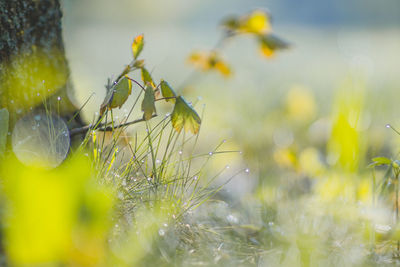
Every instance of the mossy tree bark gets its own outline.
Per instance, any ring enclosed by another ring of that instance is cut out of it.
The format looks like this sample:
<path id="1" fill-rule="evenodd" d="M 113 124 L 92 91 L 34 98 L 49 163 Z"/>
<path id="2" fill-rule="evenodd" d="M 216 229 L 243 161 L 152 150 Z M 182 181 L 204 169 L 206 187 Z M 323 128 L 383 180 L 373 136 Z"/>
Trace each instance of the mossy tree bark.
<path id="1" fill-rule="evenodd" d="M 27 113 L 45 109 L 54 113 L 58 114 L 66 120 L 71 119 L 77 108 L 71 102 L 69 71 L 64 49 L 61 20 L 62 16 L 59 0 L 0 0 L 0 108 L 7 108 L 10 114 L 11 127 L 18 118 Z M 81 123 L 78 117 L 70 127 L 74 127 Z"/>

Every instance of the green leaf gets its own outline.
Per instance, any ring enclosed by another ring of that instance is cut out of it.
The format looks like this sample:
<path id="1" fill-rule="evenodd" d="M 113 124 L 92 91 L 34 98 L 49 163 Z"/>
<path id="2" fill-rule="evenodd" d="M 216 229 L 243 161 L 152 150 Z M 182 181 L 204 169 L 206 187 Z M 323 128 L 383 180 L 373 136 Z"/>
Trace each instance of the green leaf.
<path id="1" fill-rule="evenodd" d="M 132 45 L 132 50 L 134 59 L 136 60 L 139 55 L 140 54 L 142 50 L 144 45 L 144 41 L 143 34 L 135 37 L 133 42 Z"/>
<path id="2" fill-rule="evenodd" d="M 142 102 L 142 106 L 141 106 L 143 113 L 144 111 L 143 118 L 146 120 L 150 120 L 152 117 L 153 113 L 157 112 L 156 111 L 155 106 L 155 97 L 154 90 L 152 86 L 148 85 L 146 88 L 144 98 Z"/>
<path id="3" fill-rule="evenodd" d="M 171 116 L 171 121 L 174 128 L 178 133 L 184 128 L 185 132 L 190 131 L 194 134 L 197 134 L 200 128 L 201 120 L 197 113 L 190 104 L 186 102 L 186 100 L 180 95 L 176 100 L 175 106 Z"/>
<path id="4" fill-rule="evenodd" d="M 372 167 L 373 167 L 381 165 L 389 165 L 393 162 L 391 160 L 385 157 L 376 157 L 372 159 L 373 162 L 367 166 Z"/>
<path id="5" fill-rule="evenodd" d="M 151 76 L 147 69 L 143 67 L 142 69 L 141 67 L 141 75 L 142 81 L 143 81 L 146 86 L 148 82 L 149 83 L 154 87 L 155 85 Z"/>
<path id="6" fill-rule="evenodd" d="M 118 107 L 121 108 L 121 107 L 126 101 L 131 93 L 132 89 L 132 85 L 130 80 L 125 76 L 107 92 L 107 94 L 102 104 L 100 109 L 100 113 L 103 114 L 107 107 L 108 108 L 110 109 Z"/>
<path id="7" fill-rule="evenodd" d="M 7 109 L 3 108 L 4 109 L 0 109 L 0 155 L 2 155 L 5 153 L 7 138 L 9 126 L 9 113 Z"/>
<path id="8" fill-rule="evenodd" d="M 240 23 L 237 17 L 235 16 L 231 16 L 227 18 L 222 22 L 222 26 L 227 30 L 231 32 L 237 31 L 239 29 L 240 25 Z"/>
<path id="9" fill-rule="evenodd" d="M 160 86 L 161 88 L 162 96 L 167 99 L 164 100 L 167 102 L 172 101 L 170 102 L 175 102 L 176 94 L 172 87 L 166 81 L 162 80 L 161 81 Z"/>
<path id="10" fill-rule="evenodd" d="M 275 52 L 279 50 L 288 49 L 290 46 L 290 44 L 277 36 L 273 34 L 267 34 L 259 37 L 259 39 L 261 50 L 261 51 L 265 57 L 271 57 Z"/>

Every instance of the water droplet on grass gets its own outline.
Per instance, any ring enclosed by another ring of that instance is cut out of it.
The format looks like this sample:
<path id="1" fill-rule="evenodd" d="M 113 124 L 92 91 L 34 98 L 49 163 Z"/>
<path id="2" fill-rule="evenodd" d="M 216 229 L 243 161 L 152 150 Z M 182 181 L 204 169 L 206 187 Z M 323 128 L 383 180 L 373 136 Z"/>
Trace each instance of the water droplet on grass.
<path id="1" fill-rule="evenodd" d="M 160 236 L 164 236 L 165 235 L 165 231 L 163 229 L 159 229 L 158 233 Z"/>
<path id="2" fill-rule="evenodd" d="M 12 145 L 14 153 L 20 161 L 27 165 L 42 165 L 42 167 L 51 168 L 57 167 L 65 158 L 69 150 L 70 142 L 68 129 L 64 121 L 58 117 L 42 113 L 43 114 L 29 114 L 21 118 L 15 125 L 12 135 Z"/>

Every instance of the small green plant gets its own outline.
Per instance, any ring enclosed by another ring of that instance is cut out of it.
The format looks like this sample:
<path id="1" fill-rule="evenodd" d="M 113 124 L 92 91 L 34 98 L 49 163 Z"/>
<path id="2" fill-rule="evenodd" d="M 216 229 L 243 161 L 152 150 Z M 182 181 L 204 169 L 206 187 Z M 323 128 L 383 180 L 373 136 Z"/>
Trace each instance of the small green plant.
<path id="1" fill-rule="evenodd" d="M 399 209 L 400 211 L 399 202 L 399 194 L 400 190 L 399 186 L 400 172 L 400 161 L 391 159 L 384 157 L 374 157 L 369 167 L 374 169 L 373 178 L 373 187 L 375 188 L 374 197 L 374 202 L 380 201 L 386 203 L 384 202 L 389 202 L 392 207 L 394 219 L 391 229 L 386 235 L 385 240 L 393 241 L 386 244 L 390 247 L 387 249 L 391 250 L 392 242 L 395 244 L 392 249 L 394 258 L 400 258 L 400 246 L 399 231 L 398 227 L 399 223 Z M 377 183 L 375 176 L 375 168 L 381 166 L 385 166 L 386 170 L 381 180 Z"/>

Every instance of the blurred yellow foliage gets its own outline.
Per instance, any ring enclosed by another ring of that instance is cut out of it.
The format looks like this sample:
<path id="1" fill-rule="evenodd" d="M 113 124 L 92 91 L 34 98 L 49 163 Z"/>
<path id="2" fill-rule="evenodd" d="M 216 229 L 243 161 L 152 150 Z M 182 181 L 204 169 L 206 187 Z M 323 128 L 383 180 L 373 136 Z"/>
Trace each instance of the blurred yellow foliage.
<path id="1" fill-rule="evenodd" d="M 325 168 L 322 162 L 321 163 L 320 155 L 317 149 L 313 148 L 314 147 L 310 147 L 305 149 L 300 153 L 299 158 L 299 164 L 302 171 L 306 174 L 311 177 L 320 177 L 320 175 L 324 172 Z"/>
<path id="2" fill-rule="evenodd" d="M 355 195 L 356 189 L 354 183 L 350 177 L 334 173 L 331 174 L 318 182 L 315 189 L 321 199 L 325 201 L 332 201 L 340 197 L 348 201 L 354 201 L 356 194 Z"/>
<path id="3" fill-rule="evenodd" d="M 112 206 L 112 198 L 109 191 L 99 186 L 92 178 L 89 161 L 83 157 L 75 157 L 58 168 L 51 171 L 32 167 L 26 167 L 22 165 L 15 159 L 10 159 L 1 165 L 1 173 L 6 211 L 4 215 L 5 249 L 10 261 L 14 265 L 65 264 L 84 266 L 93 266 L 101 263 L 105 255 L 106 233 L 109 227 L 109 217 Z"/>
<path id="4" fill-rule="evenodd" d="M 232 74 L 231 70 L 228 64 L 222 60 L 218 54 L 214 51 L 210 52 L 194 52 L 189 56 L 188 61 L 190 63 L 194 66 L 200 70 L 205 72 L 208 71 L 215 70 L 219 72 L 222 76 L 228 77 Z"/>
<path id="5" fill-rule="evenodd" d="M 295 86 L 291 88 L 286 97 L 286 101 L 285 103 L 289 118 L 299 121 L 308 121 L 315 117 L 317 110 L 316 104 L 315 102 L 315 98 L 312 92 L 308 89 L 304 87 L 300 86 Z"/>
<path id="6" fill-rule="evenodd" d="M 239 30 L 241 32 L 247 33 L 264 34 L 269 33 L 272 29 L 269 16 L 266 12 L 260 10 L 256 10 L 252 12 L 252 13 L 245 17 L 241 19 Z"/>
<path id="7" fill-rule="evenodd" d="M 372 181 L 369 179 L 363 179 L 358 183 L 357 188 L 357 199 L 365 203 L 371 203 L 373 194 Z"/>
<path id="8" fill-rule="evenodd" d="M 328 176 L 321 180 L 319 180 L 316 186 L 316 191 L 322 200 L 331 201 L 340 198 L 350 203 L 354 203 L 357 201 L 361 201 L 366 204 L 371 204 L 373 193 L 372 183 L 369 179 L 356 177 L 351 174 L 341 173 L 343 172 L 336 173 L 330 172 Z"/>
<path id="9" fill-rule="evenodd" d="M 297 158 L 295 152 L 289 148 L 283 148 L 281 149 L 276 149 L 274 152 L 273 157 L 275 161 L 279 166 L 287 168 L 297 169 L 298 161 L 297 163 Z"/>
<path id="10" fill-rule="evenodd" d="M 355 89 L 352 84 L 347 84 L 338 95 L 334 106 L 332 130 L 330 139 L 327 146 L 328 150 L 328 163 L 334 166 L 339 167 L 344 170 L 351 172 L 355 172 L 359 165 L 360 161 L 363 157 L 364 151 L 360 130 L 359 131 L 362 116 L 364 92 L 363 94 L 363 88 L 356 85 Z"/>

